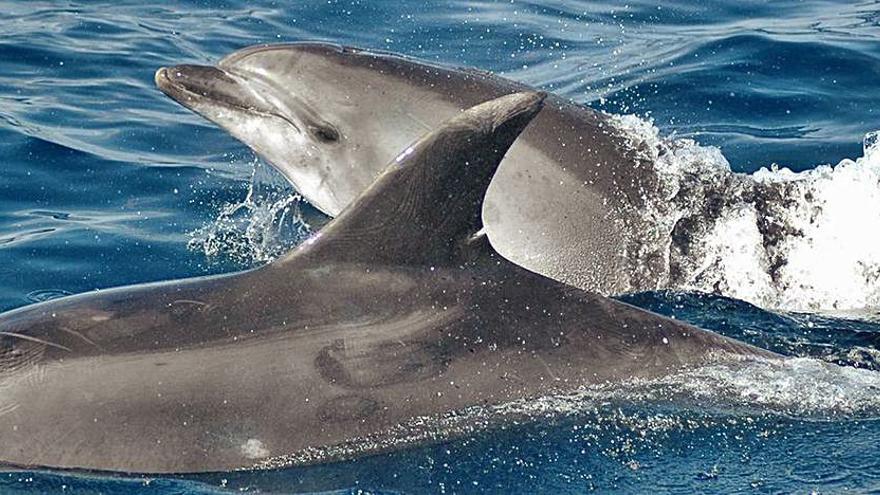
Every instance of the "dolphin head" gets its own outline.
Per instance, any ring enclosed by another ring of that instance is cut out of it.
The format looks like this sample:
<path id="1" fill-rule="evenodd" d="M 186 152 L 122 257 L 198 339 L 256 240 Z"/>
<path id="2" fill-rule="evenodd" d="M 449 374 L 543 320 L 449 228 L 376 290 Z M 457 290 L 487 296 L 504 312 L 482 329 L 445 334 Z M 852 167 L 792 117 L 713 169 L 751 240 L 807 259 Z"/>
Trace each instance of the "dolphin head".
<path id="1" fill-rule="evenodd" d="M 367 61 L 362 54 L 330 44 L 303 43 L 253 47 L 236 52 L 220 61 L 216 66 L 182 65 L 158 69 L 155 78 L 158 87 L 174 100 L 220 126 L 249 146 L 279 170 L 314 206 L 331 215 L 335 215 L 374 180 L 381 168 L 373 164 L 385 163 L 429 127 L 406 111 L 396 101 L 414 96 L 411 91 L 402 94 L 388 76 L 364 65 Z M 396 132 L 398 128 L 412 129 L 407 132 Z"/>

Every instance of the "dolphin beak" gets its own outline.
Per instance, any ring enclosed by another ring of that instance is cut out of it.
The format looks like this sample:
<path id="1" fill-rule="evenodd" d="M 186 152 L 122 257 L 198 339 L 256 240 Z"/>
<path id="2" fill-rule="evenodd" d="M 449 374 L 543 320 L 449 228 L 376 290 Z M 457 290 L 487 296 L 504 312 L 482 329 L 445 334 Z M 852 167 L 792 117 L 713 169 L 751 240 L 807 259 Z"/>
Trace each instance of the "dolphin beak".
<path id="1" fill-rule="evenodd" d="M 161 67 L 155 72 L 154 77 L 154 81 L 157 87 L 164 93 L 169 96 L 171 96 L 170 92 L 172 88 L 172 85 L 167 72 L 167 68 Z"/>
<path id="2" fill-rule="evenodd" d="M 176 101 L 183 103 L 185 100 L 184 96 L 185 90 L 183 86 L 176 83 L 171 77 L 169 68 L 161 67 L 156 72 L 154 76 L 154 81 L 156 85 L 162 92 Z"/>
<path id="3" fill-rule="evenodd" d="M 214 94 L 228 93 L 238 88 L 239 84 L 224 71 L 213 66 L 193 65 L 186 64 L 165 68 L 160 68 L 155 75 L 155 82 L 163 92 L 179 90 L 184 90 L 190 93 L 207 97 Z"/>
<path id="4" fill-rule="evenodd" d="M 154 77 L 156 84 L 161 91 L 180 104 L 199 113 L 201 107 L 223 107 L 237 111 L 256 112 L 268 115 L 278 114 L 263 98 L 255 93 L 252 88 L 225 70 L 212 66 L 184 64 L 170 67 L 164 67 L 157 70 Z"/>

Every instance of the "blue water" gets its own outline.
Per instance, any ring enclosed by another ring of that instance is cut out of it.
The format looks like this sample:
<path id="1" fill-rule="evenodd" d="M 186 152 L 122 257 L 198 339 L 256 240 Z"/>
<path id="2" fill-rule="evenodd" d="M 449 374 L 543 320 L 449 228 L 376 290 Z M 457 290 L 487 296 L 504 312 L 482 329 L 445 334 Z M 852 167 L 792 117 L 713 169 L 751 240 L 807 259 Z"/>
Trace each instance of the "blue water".
<path id="1" fill-rule="evenodd" d="M 292 194 L 241 143 L 165 98 L 152 84 L 157 67 L 185 62 L 210 63 L 236 49 L 256 43 L 318 39 L 403 53 L 429 60 L 492 70 L 611 113 L 634 113 L 652 120 L 661 132 L 719 146 L 735 170 L 749 172 L 776 162 L 800 171 L 862 155 L 862 136 L 880 128 L 880 2 L 710 0 L 704 1 L 395 2 L 168 1 L 157 5 L 126 0 L 76 2 L 72 1 L 0 1 L 0 311 L 51 297 L 118 285 L 236 270 L 265 260 L 222 250 L 211 256 L 189 246 L 199 230 L 214 225 L 223 206 L 239 203 L 253 187 L 254 164 L 263 194 Z M 229 493 L 241 490 L 277 492 L 533 493 L 632 492 L 863 492 L 880 490 L 880 410 L 869 398 L 880 390 L 858 388 L 874 378 L 825 383 L 819 397 L 784 390 L 754 395 L 775 405 L 747 410 L 604 402 L 571 414 L 560 414 L 455 441 L 332 465 L 261 473 L 230 473 L 198 478 L 107 478 L 51 473 L 0 474 L 0 493 Z M 880 368 L 880 326 L 874 317 L 774 313 L 718 296 L 665 292 L 627 296 L 626 301 L 794 356 L 810 357 L 875 374 Z M 286 247 L 297 240 L 302 223 L 263 233 L 270 241 Z M 301 203 L 301 218 L 315 229 L 327 219 Z M 255 241 L 251 237 L 227 239 L 230 244 Z"/>

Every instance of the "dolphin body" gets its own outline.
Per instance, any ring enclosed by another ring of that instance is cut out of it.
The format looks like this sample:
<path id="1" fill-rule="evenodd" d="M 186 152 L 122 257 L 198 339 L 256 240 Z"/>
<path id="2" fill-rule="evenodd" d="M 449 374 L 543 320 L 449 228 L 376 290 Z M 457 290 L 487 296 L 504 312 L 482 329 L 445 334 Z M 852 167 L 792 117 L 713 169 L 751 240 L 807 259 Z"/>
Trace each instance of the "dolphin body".
<path id="1" fill-rule="evenodd" d="M 362 438 L 373 438 L 413 418 L 428 418 L 458 410 L 571 391 L 589 384 L 659 376 L 715 360 L 770 356 L 757 348 L 584 291 L 525 270 L 497 255 L 481 230 L 481 203 L 503 154 L 542 107 L 542 94 L 518 93 L 492 100 L 458 115 L 399 154 L 375 182 L 325 228 L 289 254 L 265 266 L 236 274 L 134 286 L 63 298 L 15 310 L 0 316 L 0 462 L 8 465 L 146 473 L 199 472 L 282 465 L 306 457 L 310 463 L 329 460 L 320 453 Z"/>
<path id="2" fill-rule="evenodd" d="M 372 183 L 390 159 L 425 132 L 472 105 L 529 88 L 485 72 L 428 65 L 398 56 L 321 43 L 297 43 L 249 47 L 227 56 L 215 66 L 183 65 L 160 69 L 155 76 L 158 87 L 176 101 L 221 126 L 277 168 L 312 205 L 334 217 Z M 644 219 L 645 198 L 660 197 L 657 174 L 604 115 L 550 94 L 545 109 L 512 148 L 488 190 L 483 212 L 487 233 L 500 254 L 519 265 L 577 287 L 609 295 L 664 287 L 669 265 L 662 248 L 667 244 L 652 237 L 657 227 Z"/>

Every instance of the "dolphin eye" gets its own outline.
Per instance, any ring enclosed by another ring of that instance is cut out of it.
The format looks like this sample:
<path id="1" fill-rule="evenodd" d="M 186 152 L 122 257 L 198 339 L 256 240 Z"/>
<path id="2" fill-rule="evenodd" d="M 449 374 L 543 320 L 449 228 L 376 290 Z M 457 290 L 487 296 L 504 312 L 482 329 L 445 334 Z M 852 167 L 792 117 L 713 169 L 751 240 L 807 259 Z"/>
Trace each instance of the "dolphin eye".
<path id="1" fill-rule="evenodd" d="M 312 126 L 311 130 L 314 136 L 321 141 L 326 142 L 335 142 L 339 140 L 339 135 L 338 131 L 331 127 L 327 126 Z"/>

